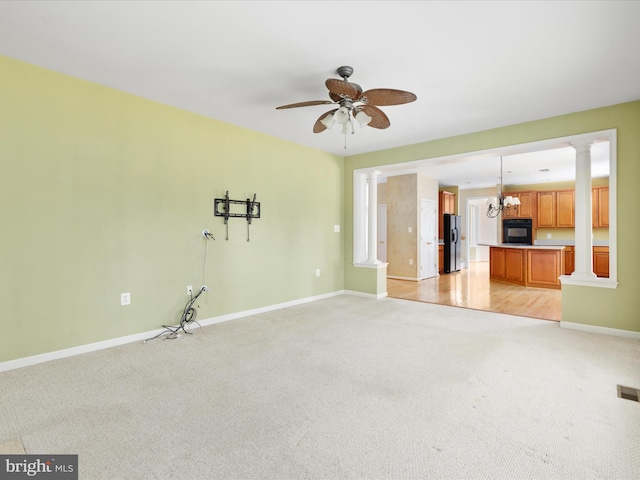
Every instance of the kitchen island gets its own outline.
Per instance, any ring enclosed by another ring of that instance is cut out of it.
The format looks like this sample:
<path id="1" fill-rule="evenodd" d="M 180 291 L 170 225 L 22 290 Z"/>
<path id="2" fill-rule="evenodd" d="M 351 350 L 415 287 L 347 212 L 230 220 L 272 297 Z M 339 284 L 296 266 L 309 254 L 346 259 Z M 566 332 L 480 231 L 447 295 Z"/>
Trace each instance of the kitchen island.
<path id="1" fill-rule="evenodd" d="M 490 245 L 490 279 L 530 287 L 560 289 L 561 285 L 559 278 L 564 272 L 564 246 L 550 246 L 507 244 Z"/>

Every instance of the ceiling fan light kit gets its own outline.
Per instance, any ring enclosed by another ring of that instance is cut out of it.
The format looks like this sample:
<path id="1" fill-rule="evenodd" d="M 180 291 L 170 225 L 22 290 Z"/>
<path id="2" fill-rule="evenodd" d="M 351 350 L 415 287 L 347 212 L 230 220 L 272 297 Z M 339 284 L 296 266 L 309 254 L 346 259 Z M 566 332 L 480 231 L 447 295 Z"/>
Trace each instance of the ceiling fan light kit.
<path id="1" fill-rule="evenodd" d="M 276 107 L 276 109 L 285 109 L 329 104 L 338 105 L 338 108 L 322 114 L 316 121 L 313 127 L 313 133 L 319 133 L 325 130 L 330 130 L 336 124 L 342 125 L 342 134 L 355 133 L 354 120 L 362 128 L 368 126 L 379 129 L 386 129 L 391 125 L 388 118 L 378 106 L 398 105 L 412 102 L 417 99 L 416 95 L 406 91 L 390 89 L 374 89 L 363 92 L 362 88 L 357 84 L 347 81 L 353 73 L 353 68 L 349 66 L 341 66 L 336 70 L 342 80 L 333 78 L 327 79 L 325 83 L 332 101 L 319 100 L 300 102 Z"/>

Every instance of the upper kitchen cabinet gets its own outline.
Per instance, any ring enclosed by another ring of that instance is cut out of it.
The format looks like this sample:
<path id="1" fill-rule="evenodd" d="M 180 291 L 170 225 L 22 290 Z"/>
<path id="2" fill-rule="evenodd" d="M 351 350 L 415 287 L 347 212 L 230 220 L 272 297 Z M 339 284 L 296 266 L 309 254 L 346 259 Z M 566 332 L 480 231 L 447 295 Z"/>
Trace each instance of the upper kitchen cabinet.
<path id="1" fill-rule="evenodd" d="M 575 194 L 574 190 L 562 190 L 560 191 L 545 191 L 537 192 L 537 228 L 575 228 Z"/>
<path id="2" fill-rule="evenodd" d="M 529 191 L 527 192 L 505 192 L 503 196 L 511 196 L 520 200 L 520 204 L 518 208 L 518 214 L 509 214 L 509 218 L 534 218 L 535 192 Z"/>
<path id="3" fill-rule="evenodd" d="M 556 192 L 550 191 L 543 192 L 537 192 L 537 228 L 555 228 L 556 224 Z"/>
<path id="4" fill-rule="evenodd" d="M 609 228 L 609 186 L 604 186 L 602 187 L 596 187 L 592 188 L 592 224 L 594 228 Z"/>
<path id="5" fill-rule="evenodd" d="M 439 193 L 440 213 L 443 214 L 447 213 L 450 214 L 455 214 L 455 210 L 456 194 L 445 191 L 440 191 Z"/>
<path id="6" fill-rule="evenodd" d="M 557 199 L 556 210 L 556 226 L 559 228 L 575 228 L 575 190 L 564 190 L 557 192 L 556 201 Z"/>
<path id="7" fill-rule="evenodd" d="M 438 238 L 443 240 L 444 236 L 443 219 L 443 214 L 455 214 L 456 195 L 453 193 L 445 191 L 439 191 L 439 211 L 438 220 L 439 234 Z"/>

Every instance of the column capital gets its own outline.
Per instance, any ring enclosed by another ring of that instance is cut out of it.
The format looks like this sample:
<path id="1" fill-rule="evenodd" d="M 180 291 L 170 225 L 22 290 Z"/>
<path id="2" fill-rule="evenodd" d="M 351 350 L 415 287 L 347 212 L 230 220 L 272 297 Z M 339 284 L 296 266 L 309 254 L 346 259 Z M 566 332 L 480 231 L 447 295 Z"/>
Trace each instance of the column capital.
<path id="1" fill-rule="evenodd" d="M 367 174 L 367 181 L 372 182 L 370 181 L 377 180 L 377 178 L 381 173 L 381 171 L 375 170 L 371 171 L 370 170 Z"/>
<path id="2" fill-rule="evenodd" d="M 583 153 L 590 153 L 591 149 L 591 147 L 595 144 L 595 140 L 582 140 L 578 141 L 575 141 L 571 143 L 572 147 L 575 149 L 578 154 Z"/>

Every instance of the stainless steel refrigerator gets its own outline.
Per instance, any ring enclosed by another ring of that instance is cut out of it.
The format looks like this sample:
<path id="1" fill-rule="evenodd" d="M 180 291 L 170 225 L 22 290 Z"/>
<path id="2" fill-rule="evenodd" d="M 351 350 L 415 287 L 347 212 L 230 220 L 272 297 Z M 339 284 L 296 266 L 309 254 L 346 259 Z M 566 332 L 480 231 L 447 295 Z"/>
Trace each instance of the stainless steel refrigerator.
<path id="1" fill-rule="evenodd" d="M 444 229 L 443 233 L 444 239 L 444 258 L 443 273 L 449 273 L 459 271 L 461 264 L 461 245 L 460 241 L 461 221 L 461 217 L 456 215 L 448 214 L 444 214 L 443 223 Z"/>

